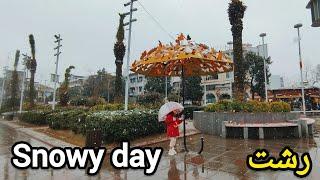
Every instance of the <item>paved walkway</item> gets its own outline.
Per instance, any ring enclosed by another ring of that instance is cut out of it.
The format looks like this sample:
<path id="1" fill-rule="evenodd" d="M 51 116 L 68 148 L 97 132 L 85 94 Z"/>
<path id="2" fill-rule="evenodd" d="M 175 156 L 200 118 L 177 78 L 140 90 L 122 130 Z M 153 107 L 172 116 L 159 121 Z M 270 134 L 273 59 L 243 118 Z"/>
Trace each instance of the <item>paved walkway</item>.
<path id="1" fill-rule="evenodd" d="M 109 161 L 105 160 L 102 168 L 99 174 L 93 177 L 87 176 L 84 170 L 71 170 L 67 169 L 57 170 L 18 170 L 12 167 L 10 162 L 11 154 L 10 150 L 13 143 L 21 140 L 29 142 L 32 146 L 42 146 L 46 147 L 55 146 L 64 146 L 69 145 L 63 142 L 26 128 L 22 128 L 18 126 L 13 126 L 9 123 L 1 121 L 0 124 L 0 179 L 60 179 L 58 180 L 66 179 L 70 180 L 74 179 L 78 180 L 83 179 L 104 179 L 127 180 L 154 179 L 152 180 L 163 179 L 175 180 L 182 179 L 250 179 L 297 179 L 291 171 L 286 172 L 278 171 L 257 172 L 250 170 L 246 167 L 245 160 L 247 155 L 253 153 L 256 148 L 265 148 L 274 155 L 279 153 L 283 147 L 289 146 L 298 153 L 309 152 L 313 162 L 313 168 L 311 174 L 305 179 L 319 179 L 320 175 L 320 156 L 318 153 L 320 143 L 319 132 L 317 132 L 313 138 L 299 139 L 261 140 L 225 139 L 213 136 L 204 135 L 205 143 L 204 152 L 200 156 L 193 152 L 199 151 L 200 139 L 201 135 L 197 135 L 188 137 L 188 143 L 189 153 L 179 152 L 175 157 L 169 157 L 166 152 L 162 158 L 157 171 L 154 175 L 149 177 L 144 175 L 142 170 L 116 170 L 111 167 Z M 167 150 L 168 142 L 161 142 L 152 146 L 161 146 Z M 183 144 L 180 139 L 178 144 Z M 177 149 L 182 150 L 181 145 Z"/>

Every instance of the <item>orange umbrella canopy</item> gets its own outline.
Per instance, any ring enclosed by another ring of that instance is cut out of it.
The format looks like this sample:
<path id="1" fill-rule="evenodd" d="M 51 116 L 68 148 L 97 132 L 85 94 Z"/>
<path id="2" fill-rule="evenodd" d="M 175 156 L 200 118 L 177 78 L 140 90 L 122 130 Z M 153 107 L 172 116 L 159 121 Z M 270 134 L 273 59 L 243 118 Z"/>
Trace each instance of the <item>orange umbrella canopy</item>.
<path id="1" fill-rule="evenodd" d="M 228 55 L 209 47 L 204 44 L 198 44 L 192 41 L 188 35 L 187 39 L 182 33 L 177 38 L 175 43 L 163 45 L 160 41 L 158 46 L 148 51 L 144 51 L 141 56 L 139 60 L 134 61 L 131 67 L 131 71 L 148 76 L 181 76 L 182 68 L 183 67 L 184 76 L 198 76 L 214 74 L 219 73 L 228 72 L 233 70 L 233 63 L 231 59 Z"/>

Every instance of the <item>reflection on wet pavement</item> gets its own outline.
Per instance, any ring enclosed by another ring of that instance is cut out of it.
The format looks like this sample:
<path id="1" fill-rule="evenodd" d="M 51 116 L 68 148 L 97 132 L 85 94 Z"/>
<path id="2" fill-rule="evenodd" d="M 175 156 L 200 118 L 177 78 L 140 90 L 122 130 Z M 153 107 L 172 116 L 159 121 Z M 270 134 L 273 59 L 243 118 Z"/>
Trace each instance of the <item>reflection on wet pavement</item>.
<path id="1" fill-rule="evenodd" d="M 252 153 L 258 148 L 266 148 L 272 155 L 277 157 L 279 152 L 286 146 L 290 147 L 299 154 L 309 152 L 313 162 L 313 168 L 311 173 L 307 179 L 319 179 L 320 175 L 320 162 L 318 153 L 320 140 L 318 132 L 313 138 L 295 139 L 250 140 L 236 139 L 223 139 L 219 137 L 204 135 L 205 141 L 204 151 L 200 156 L 195 153 L 199 148 L 201 135 L 192 136 L 188 138 L 188 147 L 191 152 L 187 153 L 180 152 L 175 157 L 169 157 L 166 151 L 161 159 L 157 172 L 152 176 L 145 176 L 142 170 L 114 170 L 107 158 L 104 162 L 104 165 L 98 175 L 94 176 L 87 176 L 84 170 L 68 170 L 70 169 L 54 170 L 50 169 L 46 170 L 19 170 L 14 168 L 10 163 L 11 153 L 11 146 L 18 141 L 24 141 L 28 142 L 33 146 L 41 146 L 48 147 L 48 146 L 20 132 L 1 124 L 0 125 L 0 179 L 8 180 L 9 179 L 37 179 L 41 180 L 52 179 L 66 179 L 70 180 L 75 179 L 79 180 L 84 179 L 112 179 L 116 180 L 147 179 L 166 179 L 173 180 L 196 179 L 196 180 L 209 179 L 297 179 L 291 171 L 269 171 L 257 172 L 248 169 L 245 161 L 247 155 Z M 168 142 L 153 145 L 162 147 L 167 151 Z M 178 150 L 183 148 L 179 145 Z M 180 140 L 179 144 L 182 144 Z"/>

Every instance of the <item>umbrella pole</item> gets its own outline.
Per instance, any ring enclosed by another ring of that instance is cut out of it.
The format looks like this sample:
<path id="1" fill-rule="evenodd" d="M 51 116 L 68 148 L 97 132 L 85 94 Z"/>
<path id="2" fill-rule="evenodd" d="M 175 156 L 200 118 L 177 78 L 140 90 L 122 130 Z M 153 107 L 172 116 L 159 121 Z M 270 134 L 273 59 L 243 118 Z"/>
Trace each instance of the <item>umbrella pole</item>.
<path id="1" fill-rule="evenodd" d="M 184 107 L 185 101 L 185 84 L 184 69 L 182 65 L 182 75 L 181 73 L 182 79 L 182 104 Z M 183 135 L 184 148 L 187 153 L 188 151 L 186 143 L 186 121 L 184 117 L 183 122 L 183 133 L 184 137 Z"/>
<path id="2" fill-rule="evenodd" d="M 184 107 L 185 101 L 185 84 L 184 69 L 182 65 L 182 71 L 181 75 L 182 81 L 182 104 Z M 184 117 L 183 124 L 183 133 L 184 137 L 183 135 L 184 148 L 187 153 L 188 151 L 186 141 L 186 121 Z M 201 146 L 199 152 L 198 150 L 198 154 L 201 154 L 203 150 L 204 146 L 204 139 L 205 138 L 201 137 Z"/>

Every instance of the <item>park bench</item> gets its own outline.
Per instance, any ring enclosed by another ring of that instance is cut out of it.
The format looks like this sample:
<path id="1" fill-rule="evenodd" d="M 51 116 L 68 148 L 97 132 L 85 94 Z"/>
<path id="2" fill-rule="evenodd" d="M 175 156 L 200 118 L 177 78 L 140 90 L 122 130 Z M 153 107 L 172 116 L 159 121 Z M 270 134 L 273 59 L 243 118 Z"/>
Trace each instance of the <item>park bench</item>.
<path id="1" fill-rule="evenodd" d="M 249 137 L 249 129 L 258 129 L 258 135 L 259 139 L 264 139 L 265 137 L 265 132 L 266 128 L 291 128 L 293 132 L 293 136 L 299 138 L 303 136 L 308 136 L 312 134 L 313 128 L 312 124 L 316 121 L 315 120 L 308 118 L 299 118 L 301 119 L 293 120 L 273 120 L 270 122 L 256 120 L 252 120 L 230 121 L 223 121 L 222 124 L 222 134 L 223 138 L 228 136 L 228 132 L 231 128 L 236 129 L 234 128 L 242 129 L 244 139 L 248 139 Z"/>

